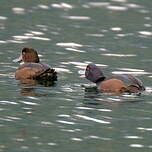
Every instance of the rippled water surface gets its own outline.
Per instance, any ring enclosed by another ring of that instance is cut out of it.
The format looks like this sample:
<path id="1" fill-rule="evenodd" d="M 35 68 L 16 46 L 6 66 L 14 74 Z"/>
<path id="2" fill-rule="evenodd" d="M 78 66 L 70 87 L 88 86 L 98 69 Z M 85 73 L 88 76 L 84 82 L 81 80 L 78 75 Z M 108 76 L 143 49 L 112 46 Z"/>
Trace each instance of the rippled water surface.
<path id="1" fill-rule="evenodd" d="M 0 151 L 3 152 L 67 152 L 85 152 L 152 152 L 152 86 L 151 82 L 152 76 L 151 70 L 152 64 L 152 0 L 99 0 L 95 1 L 87 0 L 65 0 L 61 1 L 53 0 L 47 0 L 43 1 L 37 0 L 0 0 L 0 86 Z M 87 64 L 92 62 L 96 64 L 103 69 L 105 74 L 114 74 L 129 73 L 135 75 L 143 81 L 146 87 L 146 91 L 140 95 L 130 95 L 112 96 L 99 93 L 94 90 L 89 88 L 95 85 L 85 79 L 79 76 L 78 71 L 84 70 Z M 31 47 L 36 49 L 39 53 L 42 61 L 51 65 L 58 71 L 58 81 L 54 86 L 46 87 L 42 85 L 30 86 L 24 86 L 14 79 L 14 73 L 19 65 L 11 61 L 19 56 L 20 52 L 23 47 Z"/>

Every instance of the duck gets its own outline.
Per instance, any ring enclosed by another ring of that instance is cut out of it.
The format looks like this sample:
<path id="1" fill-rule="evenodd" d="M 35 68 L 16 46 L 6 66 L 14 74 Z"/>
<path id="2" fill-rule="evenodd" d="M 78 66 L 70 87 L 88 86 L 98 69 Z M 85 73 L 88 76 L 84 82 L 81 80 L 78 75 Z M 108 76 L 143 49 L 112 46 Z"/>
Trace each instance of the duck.
<path id="1" fill-rule="evenodd" d="M 129 74 L 125 74 L 113 75 L 110 77 L 106 77 L 103 73 L 100 68 L 95 65 L 96 64 L 90 63 L 92 64 L 88 64 L 85 71 L 85 75 L 86 79 L 87 79 L 96 84 L 97 87 L 101 92 L 108 93 L 120 94 L 125 93 L 139 93 L 145 90 L 145 88 L 142 81 L 137 78 L 134 76 Z"/>
<path id="2" fill-rule="evenodd" d="M 39 80 L 56 81 L 57 81 L 57 73 L 50 65 L 40 62 L 40 60 L 38 54 L 36 50 L 32 48 L 23 48 L 21 52 L 21 53 L 20 57 L 12 61 L 17 62 L 22 62 L 23 64 L 22 63 L 16 71 L 15 74 L 15 79 L 18 80 L 23 80 L 28 79 Z"/>

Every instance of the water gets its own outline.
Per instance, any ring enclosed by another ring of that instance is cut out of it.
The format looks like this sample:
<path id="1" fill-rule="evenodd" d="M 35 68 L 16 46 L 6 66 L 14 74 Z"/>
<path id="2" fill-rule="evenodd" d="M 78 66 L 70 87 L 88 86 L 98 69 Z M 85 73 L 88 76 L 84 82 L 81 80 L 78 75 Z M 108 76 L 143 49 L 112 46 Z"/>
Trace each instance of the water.
<path id="1" fill-rule="evenodd" d="M 30 152 L 34 151 L 41 152 L 65 152 L 69 151 L 90 152 L 120 152 L 124 151 L 131 152 L 150 152 L 152 149 L 152 121 L 151 80 L 152 76 L 151 71 L 152 60 L 151 45 L 152 29 L 151 0 L 119 0 L 95 1 L 87 0 L 85 1 L 65 0 L 61 2 L 57 1 L 16 0 L 12 1 L 6 0 L 0 2 L 0 82 L 0 151 L 5 152 Z M 105 94 L 103 95 L 93 90 L 85 89 L 84 86 L 92 87 L 92 84 L 84 78 L 81 78 L 77 72 L 84 69 L 89 62 L 93 62 L 102 68 L 105 74 L 117 73 L 130 73 L 138 77 L 144 82 L 147 91 L 140 96 L 134 95 L 110 96 Z M 14 79 L 14 73 L 19 65 L 11 61 L 19 56 L 20 52 L 23 47 L 34 47 L 39 53 L 42 61 L 55 67 L 58 72 L 58 81 L 53 87 L 46 87 L 42 85 L 30 86 L 24 86 Z"/>

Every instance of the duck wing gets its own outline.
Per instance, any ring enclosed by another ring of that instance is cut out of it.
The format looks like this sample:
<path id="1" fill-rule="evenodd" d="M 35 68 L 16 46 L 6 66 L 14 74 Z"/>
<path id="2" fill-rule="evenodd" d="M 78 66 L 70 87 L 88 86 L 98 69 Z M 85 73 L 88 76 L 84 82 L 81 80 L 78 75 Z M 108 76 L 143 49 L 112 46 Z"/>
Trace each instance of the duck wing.
<path id="1" fill-rule="evenodd" d="M 49 65 L 41 63 L 25 63 L 19 67 L 15 74 L 15 78 L 19 80 L 20 79 L 37 79 L 41 78 L 50 79 L 54 77 L 54 78 L 56 77 L 56 73 L 54 69 L 52 69 Z"/>
<path id="2" fill-rule="evenodd" d="M 143 91 L 145 90 L 145 88 L 141 80 L 140 80 L 136 77 L 133 76 L 129 74 L 124 74 L 120 75 L 115 75 L 111 77 L 118 79 L 122 81 L 129 87 L 136 87 L 138 90 Z"/>

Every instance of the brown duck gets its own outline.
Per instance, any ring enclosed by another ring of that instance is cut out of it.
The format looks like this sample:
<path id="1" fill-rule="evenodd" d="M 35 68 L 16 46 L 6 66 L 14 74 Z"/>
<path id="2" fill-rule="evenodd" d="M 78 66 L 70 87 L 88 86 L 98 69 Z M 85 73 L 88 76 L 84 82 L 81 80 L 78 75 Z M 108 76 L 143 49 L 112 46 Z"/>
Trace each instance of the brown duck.
<path id="1" fill-rule="evenodd" d="M 56 81 L 57 79 L 57 72 L 47 64 L 40 62 L 37 51 L 32 48 L 23 48 L 23 50 L 21 52 L 21 56 L 17 59 L 14 60 L 14 62 L 23 62 L 23 64 L 19 66 L 19 67 L 15 73 L 15 77 L 17 80 L 30 79 L 43 80 L 47 80 Z"/>
<path id="2" fill-rule="evenodd" d="M 97 86 L 101 92 L 114 93 L 125 93 L 123 92 L 136 93 L 141 92 L 145 90 L 145 88 L 142 82 L 137 78 L 129 74 L 113 75 L 113 76 L 109 78 L 105 77 L 101 70 L 94 64 L 88 64 L 85 71 L 85 77 L 92 82 L 96 83 Z"/>

